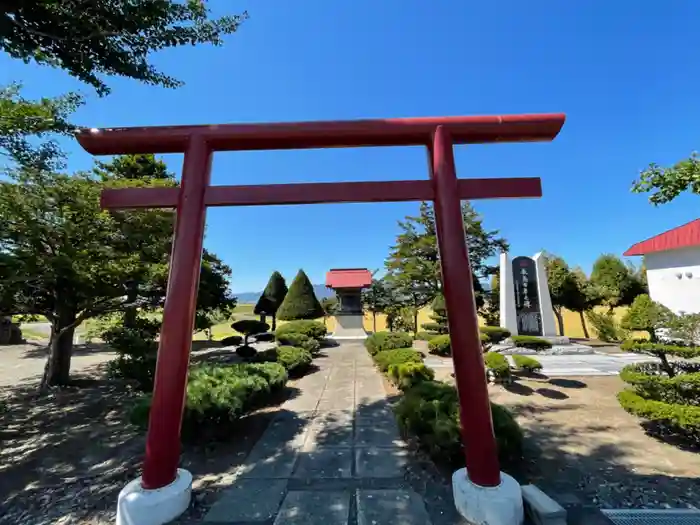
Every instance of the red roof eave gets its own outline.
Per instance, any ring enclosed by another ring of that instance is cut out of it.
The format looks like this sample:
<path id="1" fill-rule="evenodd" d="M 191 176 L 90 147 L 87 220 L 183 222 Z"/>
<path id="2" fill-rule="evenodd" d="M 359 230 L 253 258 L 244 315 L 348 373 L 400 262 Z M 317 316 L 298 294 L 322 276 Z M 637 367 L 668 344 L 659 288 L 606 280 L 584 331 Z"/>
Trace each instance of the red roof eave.
<path id="1" fill-rule="evenodd" d="M 657 235 L 646 240 L 635 244 L 623 253 L 624 256 L 638 256 L 653 253 L 696 246 L 700 246 L 700 218 Z"/>
<path id="2" fill-rule="evenodd" d="M 332 269 L 326 273 L 326 286 L 330 288 L 366 288 L 370 286 L 372 282 L 372 274 L 368 269 L 362 268 L 351 268 L 347 269 Z"/>

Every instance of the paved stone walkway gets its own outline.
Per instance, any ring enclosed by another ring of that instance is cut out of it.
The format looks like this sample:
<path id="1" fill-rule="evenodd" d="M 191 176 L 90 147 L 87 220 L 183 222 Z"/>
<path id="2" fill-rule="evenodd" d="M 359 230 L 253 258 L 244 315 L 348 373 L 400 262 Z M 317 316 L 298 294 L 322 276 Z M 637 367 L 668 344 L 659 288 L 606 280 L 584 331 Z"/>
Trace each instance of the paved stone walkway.
<path id="1" fill-rule="evenodd" d="M 340 346 L 326 349 L 327 356 L 316 359 L 319 370 L 297 381 L 298 392 L 283 405 L 282 409 L 255 446 L 238 472 L 232 487 L 225 490 L 203 520 L 208 524 L 341 525 L 432 525 L 423 498 L 405 483 L 404 475 L 409 461 L 385 393 L 381 377 L 363 346 L 358 343 L 344 343 Z"/>

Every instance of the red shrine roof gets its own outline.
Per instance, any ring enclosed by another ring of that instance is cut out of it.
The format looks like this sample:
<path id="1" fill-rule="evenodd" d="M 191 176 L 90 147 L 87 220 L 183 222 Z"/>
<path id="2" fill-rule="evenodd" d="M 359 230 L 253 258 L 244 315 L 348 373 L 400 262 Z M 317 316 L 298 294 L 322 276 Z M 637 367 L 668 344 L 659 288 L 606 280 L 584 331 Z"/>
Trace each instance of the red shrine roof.
<path id="1" fill-rule="evenodd" d="M 700 218 L 657 235 L 646 240 L 638 243 L 629 248 L 623 255 L 628 256 L 634 256 L 694 246 L 700 246 Z"/>
<path id="2" fill-rule="evenodd" d="M 349 268 L 345 269 L 332 269 L 326 273 L 326 286 L 330 288 L 366 288 L 370 286 L 372 282 L 372 274 L 367 268 Z"/>

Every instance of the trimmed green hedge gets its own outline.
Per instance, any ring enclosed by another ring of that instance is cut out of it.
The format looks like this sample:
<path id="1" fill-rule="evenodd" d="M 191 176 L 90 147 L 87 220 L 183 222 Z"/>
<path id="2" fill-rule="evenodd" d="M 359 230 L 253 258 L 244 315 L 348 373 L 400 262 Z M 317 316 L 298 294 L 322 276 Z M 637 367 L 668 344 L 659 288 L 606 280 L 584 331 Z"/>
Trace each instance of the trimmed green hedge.
<path id="1" fill-rule="evenodd" d="M 413 339 L 410 334 L 403 332 L 377 332 L 367 337 L 365 341 L 365 345 L 368 351 L 372 355 L 374 355 L 381 351 L 388 350 L 412 347 Z"/>
<path id="2" fill-rule="evenodd" d="M 700 406 L 700 373 L 693 373 L 681 374 L 671 377 L 660 374 L 660 367 L 656 364 L 643 364 L 626 365 L 620 372 L 620 378 L 627 383 L 634 386 L 634 391 L 645 399 L 678 404 Z"/>
<path id="3" fill-rule="evenodd" d="M 421 353 L 413 349 L 407 348 L 401 349 L 383 350 L 372 356 L 379 369 L 383 372 L 386 373 L 391 365 L 396 365 L 410 362 L 421 363 L 423 357 Z"/>
<path id="4" fill-rule="evenodd" d="M 538 360 L 528 356 L 520 355 L 516 354 L 512 356 L 513 360 L 517 368 L 529 373 L 538 372 L 542 369 L 542 365 Z"/>
<path id="5" fill-rule="evenodd" d="M 397 387 L 402 390 L 406 390 L 411 388 L 424 381 L 430 381 L 434 380 L 434 371 L 423 363 L 415 362 L 406 362 L 402 363 L 389 365 L 388 370 L 388 376 Z"/>
<path id="6" fill-rule="evenodd" d="M 493 344 L 497 344 L 501 342 L 511 336 L 511 332 L 505 328 L 492 326 L 480 326 L 480 332 L 488 337 L 490 342 Z"/>
<path id="7" fill-rule="evenodd" d="M 671 344 L 654 343 L 643 340 L 625 340 L 620 346 L 621 350 L 637 353 L 646 353 L 658 357 L 662 354 L 687 359 L 691 359 L 696 357 L 700 357 L 700 347 L 692 346 L 686 346 Z"/>
<path id="8" fill-rule="evenodd" d="M 322 322 L 310 320 L 297 320 L 288 322 L 278 327 L 275 332 L 276 339 L 277 338 L 290 333 L 298 333 L 319 341 L 323 340 L 327 334 L 327 328 Z"/>
<path id="9" fill-rule="evenodd" d="M 302 348 L 308 351 L 313 355 L 319 352 L 321 346 L 319 341 L 303 333 L 286 331 L 276 335 L 276 339 L 279 344 L 283 346 L 290 346 Z"/>
<path id="10" fill-rule="evenodd" d="M 255 363 L 223 366 L 206 365 L 194 367 L 190 372 L 187 388 L 185 408 L 182 427 L 182 436 L 185 441 L 203 436 L 216 437 L 227 437 L 233 430 L 231 424 L 247 413 L 271 401 L 271 395 L 280 390 L 286 383 L 288 376 L 283 366 L 277 363 Z M 130 417 L 132 423 L 145 428 L 147 424 L 152 397 L 148 395 L 139 400 L 132 410 Z"/>
<path id="11" fill-rule="evenodd" d="M 459 415 L 459 404 L 455 388 L 444 383 L 433 381 L 425 381 L 406 391 L 404 395 L 395 408 L 399 425 L 406 432 L 416 437 L 420 446 L 437 461 L 446 463 L 453 468 L 462 465 L 464 456 L 460 432 Z M 523 434 L 517 422 L 507 409 L 491 402 L 491 412 L 501 465 L 504 470 L 508 471 L 517 466 L 522 457 Z"/>
<path id="12" fill-rule="evenodd" d="M 303 348 L 288 346 L 280 346 L 278 347 L 266 350 L 257 354 L 256 359 L 262 362 L 275 362 L 281 364 L 288 373 L 290 377 L 299 377 L 305 374 L 311 366 L 312 360 L 312 356 L 310 352 Z"/>
<path id="13" fill-rule="evenodd" d="M 545 339 L 538 337 L 534 336 L 520 335 L 511 336 L 511 340 L 512 340 L 516 347 L 526 348 L 534 350 L 544 350 L 548 349 L 552 347 L 552 343 Z"/>
<path id="14" fill-rule="evenodd" d="M 431 339 L 428 344 L 429 352 L 432 354 L 445 357 L 452 355 L 450 337 L 449 333 L 444 335 L 439 335 Z"/>
<path id="15" fill-rule="evenodd" d="M 415 339 L 418 340 L 429 341 L 435 337 L 439 335 L 435 332 L 425 331 L 420 331 L 415 335 Z"/>
<path id="16" fill-rule="evenodd" d="M 510 377 L 510 367 L 507 359 L 504 355 L 494 352 L 488 352 L 484 354 L 484 361 L 486 368 L 492 372 L 495 378 L 502 379 Z"/>
<path id="17" fill-rule="evenodd" d="M 671 404 L 660 401 L 645 399 L 632 390 L 624 390 L 618 394 L 617 398 L 623 408 L 627 411 L 637 416 L 651 421 L 662 426 L 667 432 L 680 433 L 683 437 L 692 439 L 696 444 L 700 443 L 700 407 L 677 404 Z"/>

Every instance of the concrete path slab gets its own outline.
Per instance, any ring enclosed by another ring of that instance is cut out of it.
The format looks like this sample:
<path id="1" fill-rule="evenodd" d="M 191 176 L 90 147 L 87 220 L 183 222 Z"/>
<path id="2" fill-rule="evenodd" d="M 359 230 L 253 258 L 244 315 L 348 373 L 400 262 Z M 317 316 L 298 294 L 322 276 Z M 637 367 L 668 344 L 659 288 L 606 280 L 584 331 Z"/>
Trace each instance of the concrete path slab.
<path id="1" fill-rule="evenodd" d="M 431 525 L 422 496 L 408 488 L 405 480 L 409 461 L 408 452 L 399 432 L 379 374 L 363 346 L 356 343 L 344 343 L 325 351 L 328 356 L 315 359 L 318 370 L 298 381 L 296 395 L 284 403 L 277 415 L 234 476 L 231 489 L 225 490 L 206 516 L 205 522 L 227 524 L 266 522 L 281 525 L 309 524 L 338 525 L 378 524 Z"/>

